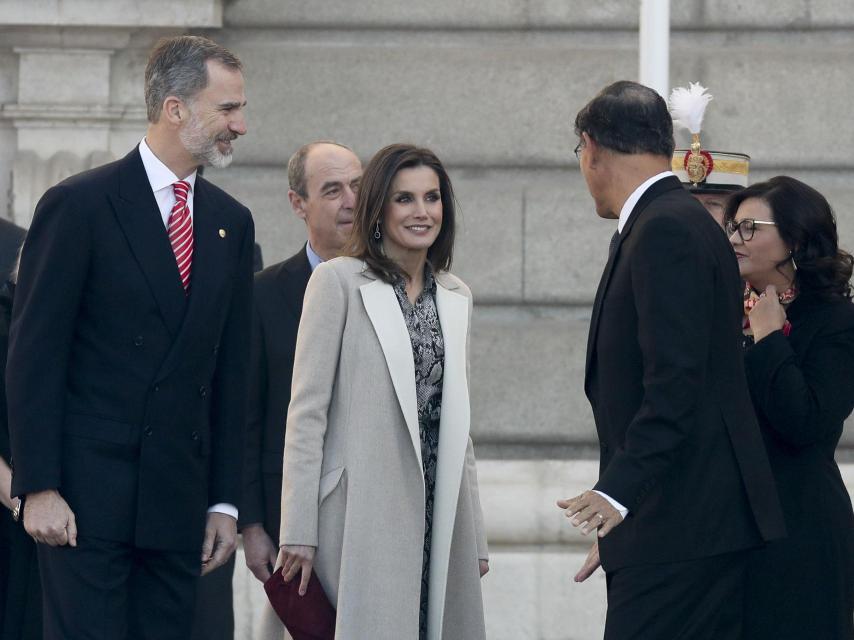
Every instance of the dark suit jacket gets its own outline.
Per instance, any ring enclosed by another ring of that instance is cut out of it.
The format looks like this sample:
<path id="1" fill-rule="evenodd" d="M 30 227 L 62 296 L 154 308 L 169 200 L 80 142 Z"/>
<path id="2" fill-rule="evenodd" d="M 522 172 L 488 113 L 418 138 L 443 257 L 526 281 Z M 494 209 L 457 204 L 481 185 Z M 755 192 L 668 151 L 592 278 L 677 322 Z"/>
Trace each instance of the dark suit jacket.
<path id="1" fill-rule="evenodd" d="M 274 541 L 278 543 L 285 427 L 290 396 L 294 355 L 304 295 L 312 271 L 304 248 L 287 260 L 271 266 L 255 276 L 248 416 L 245 439 L 243 502 L 240 507 L 241 525 L 263 523 L 265 529 Z"/>
<path id="2" fill-rule="evenodd" d="M 238 504 L 249 343 L 254 228 L 249 210 L 199 175 L 194 191 L 194 253 L 189 297 L 182 288 L 174 255 L 137 148 L 123 159 L 72 177 L 47 191 L 38 204 L 24 248 L 12 316 L 7 389 L 14 470 L 13 493 L 19 495 L 57 487 L 76 514 L 78 533 L 152 549 L 199 550 L 208 506 L 222 502 Z"/>
<path id="3" fill-rule="evenodd" d="M 638 201 L 606 266 L 594 303 L 588 347 L 585 389 L 592 406 L 601 447 L 600 476 L 596 488 L 628 507 L 627 519 L 599 543 L 603 566 L 608 572 L 627 566 L 690 560 L 752 547 L 785 533 L 775 488 L 748 393 L 740 347 L 741 293 L 737 263 L 731 247 L 704 208 L 672 176 L 654 183 Z"/>

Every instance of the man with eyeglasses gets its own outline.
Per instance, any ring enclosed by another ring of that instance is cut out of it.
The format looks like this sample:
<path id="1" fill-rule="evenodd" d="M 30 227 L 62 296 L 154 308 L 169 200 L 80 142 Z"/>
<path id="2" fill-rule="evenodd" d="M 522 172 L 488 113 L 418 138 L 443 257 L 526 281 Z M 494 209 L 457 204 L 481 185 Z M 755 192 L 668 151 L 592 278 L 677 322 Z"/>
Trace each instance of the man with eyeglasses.
<path id="1" fill-rule="evenodd" d="M 670 168 L 674 145 L 672 122 L 665 103 L 655 90 L 624 80 L 605 88 L 579 112 L 575 124 L 582 172 L 599 216 L 618 221 L 592 311 L 584 387 L 591 404 L 600 442 L 600 475 L 593 489 L 558 503 L 574 526 L 597 539 L 575 580 L 583 581 L 601 565 L 606 573 L 608 601 L 605 640 L 690 638 L 694 640 L 741 637 L 746 551 L 785 533 L 774 482 L 747 389 L 740 348 L 741 301 L 738 268 L 732 249 L 707 212 L 682 186 Z"/>

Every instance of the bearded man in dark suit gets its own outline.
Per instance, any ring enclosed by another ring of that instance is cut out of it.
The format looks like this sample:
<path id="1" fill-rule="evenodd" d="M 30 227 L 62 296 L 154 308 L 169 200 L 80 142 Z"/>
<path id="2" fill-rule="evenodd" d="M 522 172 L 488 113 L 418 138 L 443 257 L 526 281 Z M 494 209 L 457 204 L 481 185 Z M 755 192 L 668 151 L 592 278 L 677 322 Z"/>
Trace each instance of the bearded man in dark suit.
<path id="1" fill-rule="evenodd" d="M 601 564 L 607 576 L 608 604 L 605 639 L 726 639 L 740 637 L 746 551 L 785 533 L 780 505 L 748 391 L 740 349 L 742 306 L 738 264 L 727 240 L 700 203 L 687 192 L 669 168 L 674 146 L 672 122 L 664 101 L 654 90 L 626 80 L 606 87 L 577 116 L 575 127 L 580 140 L 576 153 L 599 216 L 619 220 L 593 306 L 584 387 L 592 407 L 600 443 L 600 477 L 592 490 L 558 504 L 583 532 L 597 531 L 597 540 L 576 580 L 584 580 Z"/>
<path id="2" fill-rule="evenodd" d="M 45 638 L 133 639 L 184 640 L 190 635 L 197 577 L 224 563 L 235 550 L 249 343 L 254 226 L 247 208 L 197 174 L 199 165 L 228 166 L 234 140 L 245 132 L 242 64 L 231 52 L 205 38 L 186 36 L 161 41 L 152 53 L 144 76 L 149 125 L 145 138 L 124 159 L 72 177 L 47 191 L 38 204 L 23 250 L 12 317 L 7 388 L 14 474 L 12 494 L 24 497 L 23 524 L 37 542 L 44 595 Z"/>

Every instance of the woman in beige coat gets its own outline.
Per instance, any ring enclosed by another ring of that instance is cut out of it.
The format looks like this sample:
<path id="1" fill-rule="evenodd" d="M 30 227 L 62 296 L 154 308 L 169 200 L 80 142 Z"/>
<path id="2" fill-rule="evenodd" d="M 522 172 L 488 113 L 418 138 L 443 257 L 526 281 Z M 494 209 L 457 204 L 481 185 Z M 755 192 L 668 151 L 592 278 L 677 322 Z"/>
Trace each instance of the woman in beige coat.
<path id="1" fill-rule="evenodd" d="M 285 443 L 280 556 L 285 581 L 300 575 L 303 590 L 312 568 L 337 611 L 336 638 L 347 640 L 477 640 L 485 637 L 480 578 L 489 568 L 469 427 L 468 348 L 472 300 L 468 287 L 447 271 L 451 262 L 455 228 L 453 191 L 447 174 L 433 152 L 408 145 L 392 145 L 378 152 L 364 171 L 354 217 L 350 255 L 319 265 L 308 284 L 299 331 Z"/>

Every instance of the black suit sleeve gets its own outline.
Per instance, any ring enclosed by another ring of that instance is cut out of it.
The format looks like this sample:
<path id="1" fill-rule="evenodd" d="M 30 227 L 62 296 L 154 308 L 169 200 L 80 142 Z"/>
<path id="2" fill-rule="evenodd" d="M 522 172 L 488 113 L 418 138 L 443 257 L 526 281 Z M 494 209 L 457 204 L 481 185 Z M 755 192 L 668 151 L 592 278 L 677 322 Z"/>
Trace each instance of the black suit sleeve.
<path id="1" fill-rule="evenodd" d="M 770 427 L 778 436 L 791 445 L 805 447 L 832 437 L 838 438 L 844 421 L 854 408 L 854 325 L 834 332 L 817 335 L 800 361 L 783 332 L 777 330 L 754 345 L 748 352 L 745 360 L 748 382 L 757 411 L 765 416 Z"/>
<path id="2" fill-rule="evenodd" d="M 67 374 L 76 320 L 88 272 L 91 236 L 85 216 L 68 187 L 54 187 L 44 195 L 37 206 L 22 253 L 12 315 L 8 361 L 7 394 L 14 474 L 12 491 L 15 496 L 60 487 L 61 469 L 61 442 Z"/>
<path id="3" fill-rule="evenodd" d="M 616 452 L 595 487 L 632 511 L 636 510 L 643 497 L 671 465 L 694 423 L 696 406 L 705 386 L 705 375 L 712 325 L 714 321 L 711 294 L 714 289 L 714 270 L 712 258 L 700 248 L 687 225 L 674 217 L 658 217 L 635 229 L 634 251 L 628 256 L 638 323 L 638 338 L 643 360 L 643 401 L 627 429 L 623 448 Z M 615 388 L 611 392 L 617 397 L 621 389 Z"/>
<path id="4" fill-rule="evenodd" d="M 241 470 L 243 454 L 242 444 L 246 413 L 246 398 L 250 337 L 250 325 L 252 298 L 252 267 L 254 236 L 254 226 L 248 214 L 242 239 L 229 309 L 221 337 L 213 382 L 211 475 L 209 486 L 209 504 L 225 503 L 239 505 L 241 490 Z"/>
<path id="5" fill-rule="evenodd" d="M 249 373 L 247 419 L 244 440 L 243 485 L 242 500 L 239 511 L 241 527 L 264 522 L 264 506 L 261 464 L 261 450 L 266 401 L 267 383 L 266 352 L 264 344 L 265 337 L 257 302 L 259 297 L 256 290 L 255 303 L 253 307 Z"/>

